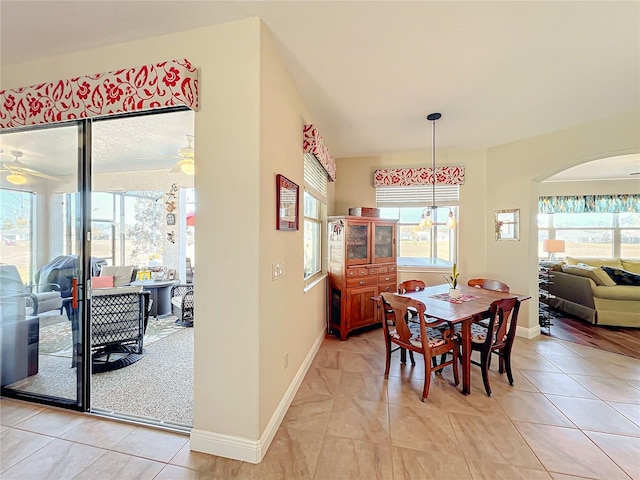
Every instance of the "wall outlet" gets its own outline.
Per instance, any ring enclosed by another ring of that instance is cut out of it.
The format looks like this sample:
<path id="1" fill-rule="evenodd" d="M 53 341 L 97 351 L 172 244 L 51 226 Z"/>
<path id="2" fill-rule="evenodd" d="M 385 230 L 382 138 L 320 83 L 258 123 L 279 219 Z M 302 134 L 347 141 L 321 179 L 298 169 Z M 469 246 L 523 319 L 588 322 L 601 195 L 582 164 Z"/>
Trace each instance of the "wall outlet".
<path id="1" fill-rule="evenodd" d="M 284 355 L 284 369 L 287 369 L 288 367 L 288 352 L 285 352 Z"/>
<path id="2" fill-rule="evenodd" d="M 276 262 L 272 264 L 272 280 L 276 280 L 282 277 L 284 272 L 284 262 Z"/>

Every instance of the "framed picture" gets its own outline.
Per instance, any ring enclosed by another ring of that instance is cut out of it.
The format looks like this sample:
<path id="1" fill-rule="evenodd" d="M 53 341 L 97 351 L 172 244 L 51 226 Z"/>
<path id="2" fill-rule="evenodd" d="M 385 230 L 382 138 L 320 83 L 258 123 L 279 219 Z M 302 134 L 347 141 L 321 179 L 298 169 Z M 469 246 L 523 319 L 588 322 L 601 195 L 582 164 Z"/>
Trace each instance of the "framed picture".
<path id="1" fill-rule="evenodd" d="M 167 280 L 175 280 L 176 278 L 176 270 L 174 269 L 168 269 L 167 272 Z"/>
<path id="2" fill-rule="evenodd" d="M 168 213 L 166 216 L 166 222 L 168 226 L 172 226 L 175 225 L 176 221 L 176 219 L 175 214 L 172 213 Z"/>
<path id="3" fill-rule="evenodd" d="M 499 210 L 495 211 L 495 236 L 496 240 L 519 240 L 519 209 L 509 209 L 507 210 Z"/>
<path id="4" fill-rule="evenodd" d="M 298 230 L 299 218 L 299 186 L 279 173 L 276 177 L 276 230 Z"/>

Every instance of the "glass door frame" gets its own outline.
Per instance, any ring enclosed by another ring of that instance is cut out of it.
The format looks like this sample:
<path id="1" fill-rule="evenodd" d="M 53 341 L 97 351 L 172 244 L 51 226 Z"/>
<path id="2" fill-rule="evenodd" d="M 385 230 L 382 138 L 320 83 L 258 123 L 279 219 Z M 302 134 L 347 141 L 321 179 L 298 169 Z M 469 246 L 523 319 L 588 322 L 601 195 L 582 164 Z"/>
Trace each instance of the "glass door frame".
<path id="1" fill-rule="evenodd" d="M 77 295 L 78 306 L 77 313 L 79 317 L 77 324 L 80 330 L 79 343 L 75 345 L 79 350 L 76 355 L 77 362 L 76 371 L 76 395 L 75 399 L 1 387 L 0 394 L 5 397 L 17 399 L 84 412 L 90 411 L 91 344 L 90 339 L 89 311 L 90 307 L 86 293 L 91 271 L 90 246 L 91 181 L 91 138 L 92 124 L 90 118 L 76 121 L 43 126 L 35 125 L 11 129 L 0 133 L 11 133 L 25 131 L 31 131 L 36 132 L 41 129 L 48 129 L 75 125 L 78 137 L 77 148 L 77 194 L 78 201 L 75 220 L 78 262 Z M 38 247 L 33 245 L 33 239 L 31 249 Z"/>

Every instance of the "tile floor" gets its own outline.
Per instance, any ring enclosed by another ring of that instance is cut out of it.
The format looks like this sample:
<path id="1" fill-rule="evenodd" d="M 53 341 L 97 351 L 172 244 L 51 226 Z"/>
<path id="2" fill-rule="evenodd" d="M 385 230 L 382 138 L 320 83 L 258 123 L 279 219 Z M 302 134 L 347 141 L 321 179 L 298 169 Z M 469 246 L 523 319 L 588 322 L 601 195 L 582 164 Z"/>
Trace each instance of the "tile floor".
<path id="1" fill-rule="evenodd" d="M 125 479 L 368 479 L 556 479 L 640 479 L 640 360 L 613 354 L 543 336 L 530 340 L 517 339 L 513 360 L 516 368 L 514 388 L 495 372 L 491 372 L 492 398 L 485 396 L 478 367 L 473 367 L 471 396 L 463 396 L 453 386 L 450 368 L 432 381 L 429 398 L 424 404 L 419 400 L 425 368 L 400 365 L 395 353 L 389 380 L 383 380 L 384 348 L 380 329 L 356 335 L 343 342 L 333 338 L 326 338 L 262 463 L 255 465 L 189 451 L 188 437 L 7 399 L 1 399 L 0 477 L 4 480 Z"/>

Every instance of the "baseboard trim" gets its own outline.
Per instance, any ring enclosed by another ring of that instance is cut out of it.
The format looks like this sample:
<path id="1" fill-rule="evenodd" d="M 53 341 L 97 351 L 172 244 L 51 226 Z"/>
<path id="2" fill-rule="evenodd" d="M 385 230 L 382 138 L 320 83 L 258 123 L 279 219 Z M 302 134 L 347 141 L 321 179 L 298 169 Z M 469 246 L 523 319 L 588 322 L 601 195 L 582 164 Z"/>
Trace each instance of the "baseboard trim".
<path id="1" fill-rule="evenodd" d="M 198 429 L 192 429 L 190 439 L 190 449 L 195 451 L 256 464 L 261 462 L 269 447 L 280 425 L 319 349 L 326 334 L 324 328 L 320 333 L 292 381 L 258 441 L 234 436 L 225 435 Z"/>
<path id="2" fill-rule="evenodd" d="M 541 334 L 540 325 L 536 325 L 530 328 L 526 328 L 521 326 L 517 326 L 516 331 L 516 336 L 522 337 L 528 339 L 532 339 L 536 337 Z"/>

